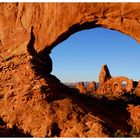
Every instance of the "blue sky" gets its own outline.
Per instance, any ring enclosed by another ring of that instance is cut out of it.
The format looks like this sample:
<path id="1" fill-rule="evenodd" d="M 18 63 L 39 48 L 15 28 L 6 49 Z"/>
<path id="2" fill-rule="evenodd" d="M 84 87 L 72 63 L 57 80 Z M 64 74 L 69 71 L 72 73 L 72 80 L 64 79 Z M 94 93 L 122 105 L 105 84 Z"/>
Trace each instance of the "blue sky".
<path id="1" fill-rule="evenodd" d="M 111 74 L 113 77 L 118 76 L 125 76 L 129 78 L 130 79 L 136 80 L 140 80 L 140 44 L 135 40 L 132 38 L 120 32 L 102 28 L 92 28 L 94 29 L 80 31 L 70 36 L 69 38 L 58 45 L 52 50 L 51 57 L 53 61 L 53 69 L 52 74 L 56 75 L 62 82 L 67 82 L 90 81 L 97 81 L 98 83 L 99 72 L 100 74 L 101 67 L 103 64 L 107 64 Z"/>

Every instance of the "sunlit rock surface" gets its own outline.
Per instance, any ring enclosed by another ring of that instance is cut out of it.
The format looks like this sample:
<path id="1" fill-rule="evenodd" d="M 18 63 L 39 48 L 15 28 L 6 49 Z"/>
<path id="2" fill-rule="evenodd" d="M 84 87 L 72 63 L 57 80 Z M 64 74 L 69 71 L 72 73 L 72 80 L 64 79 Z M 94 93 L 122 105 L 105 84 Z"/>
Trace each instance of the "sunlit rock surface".
<path id="1" fill-rule="evenodd" d="M 107 65 L 103 65 L 101 69 L 101 71 L 99 77 L 99 86 L 100 86 L 105 83 L 105 82 L 111 78 L 111 76 L 108 68 Z"/>
<path id="2" fill-rule="evenodd" d="M 86 85 L 85 87 L 84 82 L 80 82 L 76 84 L 76 88 L 78 89 L 80 93 L 85 94 L 86 94 L 87 90 L 86 92 Z"/>
<path id="3" fill-rule="evenodd" d="M 107 66 L 108 65 L 103 65 L 101 69 L 101 71 L 99 77 L 99 87 L 96 92 L 99 94 L 109 94 L 115 96 L 120 96 L 125 93 L 131 93 L 133 89 L 133 80 L 130 79 L 126 77 L 122 76 L 115 77 L 111 77 L 109 70 Z"/>
<path id="4" fill-rule="evenodd" d="M 119 31 L 131 36 L 140 42 L 140 24 L 139 20 L 140 14 L 140 3 L 0 3 L 0 62 L 0 115 L 1 119 L 0 128 L 0 136 L 9 136 L 12 131 L 15 135 L 18 132 L 17 136 L 50 137 L 104 137 L 115 136 L 113 135 L 118 129 L 129 135 L 132 126 L 127 122 L 130 118 L 130 112 L 128 112 L 125 105 L 120 105 L 119 103 L 106 101 L 99 99 L 89 97 L 80 94 L 62 84 L 56 77 L 44 72 L 50 65 L 44 65 L 44 60 L 46 56 L 51 49 L 77 31 L 98 27 L 102 27 Z M 29 46 L 29 42 L 31 39 L 31 27 L 33 27 L 33 32 L 35 39 Z"/>
<path id="5" fill-rule="evenodd" d="M 86 88 L 87 92 L 91 92 L 91 93 L 96 91 L 97 87 L 96 86 L 96 82 L 94 81 L 90 82 L 89 82 L 88 86 L 87 84 L 87 90 Z"/>
<path id="6" fill-rule="evenodd" d="M 1 11 L 0 18 L 0 28 L 1 32 L 0 34 L 1 46 L 3 54 L 3 57 L 5 57 L 7 50 L 10 55 L 13 51 L 14 54 L 23 53 L 25 50 L 30 36 L 30 32 L 31 26 L 34 26 L 35 38 L 37 38 L 35 42 L 35 47 L 37 51 L 43 50 L 47 47 L 53 47 L 64 40 L 72 34 L 78 31 L 83 29 L 87 29 L 97 27 L 103 27 L 116 30 L 124 33 L 133 37 L 138 41 L 140 41 L 139 31 L 140 25 L 139 19 L 140 15 L 139 11 L 140 3 L 1 3 L 0 6 Z"/>

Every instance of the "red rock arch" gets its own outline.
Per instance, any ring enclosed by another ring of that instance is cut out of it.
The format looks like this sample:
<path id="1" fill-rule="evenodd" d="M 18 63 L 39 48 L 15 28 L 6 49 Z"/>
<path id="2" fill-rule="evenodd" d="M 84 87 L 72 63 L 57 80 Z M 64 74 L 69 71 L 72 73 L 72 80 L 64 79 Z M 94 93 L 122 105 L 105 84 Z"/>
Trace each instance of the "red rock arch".
<path id="1" fill-rule="evenodd" d="M 56 116 L 59 112 L 55 113 L 53 108 L 48 107 L 53 102 L 58 101 L 58 105 L 54 104 L 58 112 L 60 108 L 64 108 L 67 111 L 62 111 L 62 115 L 67 116 L 70 112 L 74 112 L 74 116 L 78 116 L 79 111 L 80 113 L 87 112 L 86 108 L 90 105 L 84 105 L 85 110 L 80 108 L 73 110 L 73 107 L 76 103 L 76 109 L 79 102 L 83 107 L 83 101 L 78 100 L 75 104 L 76 99 L 62 92 L 64 86 L 57 79 L 50 75 L 44 75 L 38 78 L 32 68 L 35 67 L 29 62 L 33 58 L 30 54 L 27 49 L 30 38 L 31 26 L 34 26 L 35 44 L 35 49 L 39 52 L 43 52 L 45 55 L 45 49 L 50 47 L 51 49 L 74 33 L 81 30 L 98 27 L 103 27 L 119 31 L 131 36 L 140 42 L 140 4 L 138 3 L 0 3 L 0 63 L 0 107 L 0 115 L 10 128 L 14 125 L 23 130 L 25 133 L 30 132 L 31 135 L 35 137 L 43 137 L 47 136 L 50 137 L 51 128 L 56 122 Z M 120 121 L 111 117 L 108 122 L 114 122 L 109 126 L 115 130 L 129 129 L 127 124 L 125 121 L 129 118 L 125 117 Z M 71 136 L 77 136 L 86 137 L 91 136 L 92 133 L 86 134 L 89 132 L 84 128 L 85 124 L 81 124 L 82 132 L 88 132 L 82 135 L 81 131 L 75 135 L 68 135 Z M 94 136 L 104 137 L 109 135 L 104 133 L 104 128 L 100 122 L 99 129 L 99 133 L 95 135 L 96 131 L 93 131 Z M 58 125 L 64 130 L 60 136 L 68 136 L 64 133 L 66 129 L 61 124 L 64 119 L 58 114 L 58 118 L 60 117 L 60 121 L 58 121 Z M 37 64 L 45 64 L 36 57 L 35 58 L 38 68 L 41 69 L 41 73 L 44 67 Z M 79 119 L 73 119 L 76 126 L 72 133 L 79 129 Z M 87 120 L 88 116 L 92 118 L 93 122 L 96 122 L 89 112 L 85 116 L 83 120 Z M 111 108 L 113 115 L 114 113 L 114 108 L 110 107 L 109 112 Z M 125 116 L 122 111 L 121 116 Z M 105 118 L 108 120 L 108 114 Z M 66 100 L 61 101 L 64 97 Z M 47 96 L 43 93 L 47 93 Z M 105 116 L 105 113 L 101 114 Z M 99 105 L 95 105 L 95 107 Z M 52 112 L 54 113 L 47 113 Z"/>
<path id="2" fill-rule="evenodd" d="M 35 43 L 35 47 L 38 52 L 43 51 L 45 52 L 45 48 L 49 47 L 53 48 L 67 38 L 72 34 L 80 30 L 98 27 L 102 27 L 111 29 L 116 30 L 133 37 L 138 41 L 140 41 L 140 29 L 139 31 L 140 25 L 140 12 L 139 14 L 140 7 L 140 3 L 10 3 L 2 4 L 1 2 L 0 7 L 2 9 L 2 13 L 0 16 L 0 28 L 1 32 L 0 36 L 1 44 L 5 48 L 0 50 L 3 51 L 9 48 L 13 51 L 14 50 L 22 49 L 23 52 L 26 52 L 26 48 L 29 38 L 31 26 L 34 26 L 34 31 L 36 40 Z"/>
<path id="3" fill-rule="evenodd" d="M 122 87 L 122 82 L 125 81 L 126 83 L 126 87 L 125 88 L 126 92 L 131 92 L 131 91 L 133 87 L 133 80 L 131 80 L 126 77 L 122 76 L 117 76 L 119 77 L 114 77 L 109 80 L 110 83 L 112 83 L 113 88 L 115 85 L 116 84 L 121 87 Z"/>

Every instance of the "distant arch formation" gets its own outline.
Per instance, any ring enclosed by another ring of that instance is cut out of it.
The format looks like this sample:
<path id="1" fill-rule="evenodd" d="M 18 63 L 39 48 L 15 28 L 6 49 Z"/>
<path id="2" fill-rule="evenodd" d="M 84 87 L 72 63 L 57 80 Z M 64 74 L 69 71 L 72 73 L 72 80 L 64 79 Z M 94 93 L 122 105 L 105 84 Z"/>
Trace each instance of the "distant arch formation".
<path id="1" fill-rule="evenodd" d="M 115 86 L 117 83 L 117 88 L 121 87 L 123 87 L 122 82 L 124 82 L 125 80 L 126 85 L 124 89 L 125 89 L 126 92 L 131 92 L 131 91 L 133 87 L 133 80 L 131 80 L 126 77 L 122 76 L 117 76 L 119 77 L 114 77 L 109 80 L 110 84 L 111 82 L 113 87 L 111 88 L 116 88 Z M 119 88 L 119 90 L 120 90 L 120 89 Z"/>

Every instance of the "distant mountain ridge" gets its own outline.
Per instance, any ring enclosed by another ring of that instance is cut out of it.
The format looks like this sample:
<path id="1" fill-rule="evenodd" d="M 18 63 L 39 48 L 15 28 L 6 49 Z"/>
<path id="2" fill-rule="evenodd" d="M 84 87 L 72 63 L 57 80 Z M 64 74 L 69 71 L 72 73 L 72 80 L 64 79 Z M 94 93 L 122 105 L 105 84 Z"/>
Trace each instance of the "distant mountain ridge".
<path id="1" fill-rule="evenodd" d="M 76 84 L 77 84 L 81 81 L 77 82 L 68 82 L 64 83 L 65 85 L 70 86 L 76 86 Z M 83 82 L 86 87 L 90 82 Z M 99 83 L 100 82 L 96 82 L 96 86 L 98 87 Z"/>

